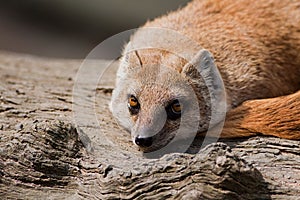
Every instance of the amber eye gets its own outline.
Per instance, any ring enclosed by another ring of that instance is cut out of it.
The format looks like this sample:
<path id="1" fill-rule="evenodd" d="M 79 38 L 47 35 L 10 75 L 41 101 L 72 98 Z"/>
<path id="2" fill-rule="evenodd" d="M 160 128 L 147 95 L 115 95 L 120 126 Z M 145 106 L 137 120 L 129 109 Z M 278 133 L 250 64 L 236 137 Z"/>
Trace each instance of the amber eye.
<path id="1" fill-rule="evenodd" d="M 133 96 L 132 96 L 130 97 L 129 98 L 129 106 L 131 107 L 135 107 L 139 104 L 138 103 L 137 99 Z"/>
<path id="2" fill-rule="evenodd" d="M 136 97 L 132 95 L 128 98 L 128 107 L 131 114 L 134 115 L 138 113 L 140 108 L 140 105 Z"/>
<path id="3" fill-rule="evenodd" d="M 179 102 L 177 101 L 175 102 L 171 105 L 171 107 L 173 112 L 176 113 L 180 113 L 181 111 L 181 106 Z"/>
<path id="4" fill-rule="evenodd" d="M 175 100 L 171 102 L 166 108 L 167 115 L 169 119 L 174 120 L 175 120 L 181 117 L 182 107 L 182 106 L 179 102 L 178 100 Z"/>

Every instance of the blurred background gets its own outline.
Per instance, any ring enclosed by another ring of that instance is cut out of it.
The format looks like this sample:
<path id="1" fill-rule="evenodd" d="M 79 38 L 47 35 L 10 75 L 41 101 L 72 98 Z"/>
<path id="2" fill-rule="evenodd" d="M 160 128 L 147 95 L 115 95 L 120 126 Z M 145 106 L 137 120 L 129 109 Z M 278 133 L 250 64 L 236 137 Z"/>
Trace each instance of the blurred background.
<path id="1" fill-rule="evenodd" d="M 149 20 L 185 5 L 190 0 L 93 0 L 0 0 L 0 50 L 10 51 L 48 57 L 69 58 L 83 58 L 98 44 L 107 38 L 113 35 L 126 30 L 138 27 Z"/>

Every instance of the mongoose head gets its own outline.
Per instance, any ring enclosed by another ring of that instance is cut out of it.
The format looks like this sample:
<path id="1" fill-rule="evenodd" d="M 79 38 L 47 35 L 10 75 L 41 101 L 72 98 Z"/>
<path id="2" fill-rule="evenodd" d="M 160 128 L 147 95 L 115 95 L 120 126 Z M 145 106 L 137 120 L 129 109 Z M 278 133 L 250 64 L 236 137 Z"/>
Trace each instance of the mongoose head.
<path id="1" fill-rule="evenodd" d="M 221 95 L 222 91 L 222 84 L 219 79 L 215 77 L 216 69 L 212 56 L 207 50 L 200 50 L 191 62 L 169 52 L 157 49 L 142 49 L 129 52 L 125 52 L 121 59 L 117 77 L 116 87 L 113 93 L 110 108 L 114 116 L 123 127 L 131 132 L 131 136 L 134 143 L 139 146 L 142 151 L 146 152 L 156 150 L 166 145 L 177 135 L 181 140 L 190 137 L 198 132 L 202 132 L 208 129 L 211 118 L 211 114 L 215 109 L 212 102 L 222 101 L 224 96 Z M 216 123 L 220 119 L 214 119 Z"/>

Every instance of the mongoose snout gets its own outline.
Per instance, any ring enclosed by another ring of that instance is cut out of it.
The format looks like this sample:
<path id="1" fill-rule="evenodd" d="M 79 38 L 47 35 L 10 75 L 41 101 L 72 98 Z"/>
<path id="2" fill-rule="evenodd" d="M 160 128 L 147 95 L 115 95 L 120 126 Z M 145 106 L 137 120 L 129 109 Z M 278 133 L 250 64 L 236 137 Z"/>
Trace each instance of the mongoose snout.
<path id="1" fill-rule="evenodd" d="M 137 136 L 134 141 L 136 145 L 140 146 L 141 147 L 150 147 L 152 145 L 153 141 L 153 137 L 148 137 L 144 138 L 139 136 Z"/>

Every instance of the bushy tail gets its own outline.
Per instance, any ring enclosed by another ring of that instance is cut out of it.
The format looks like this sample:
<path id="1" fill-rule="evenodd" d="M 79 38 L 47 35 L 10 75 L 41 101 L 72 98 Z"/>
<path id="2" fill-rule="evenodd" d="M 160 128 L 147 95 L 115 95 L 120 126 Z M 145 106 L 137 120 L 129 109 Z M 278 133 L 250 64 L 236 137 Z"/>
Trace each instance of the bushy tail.
<path id="1" fill-rule="evenodd" d="M 285 96 L 275 98 L 256 100 L 252 100 L 244 102 L 243 104 L 227 113 L 225 124 L 221 136 L 223 138 L 248 137 L 250 136 L 261 135 L 274 136 L 282 138 L 298 140 L 300 139 L 300 89 L 298 92 Z"/>

